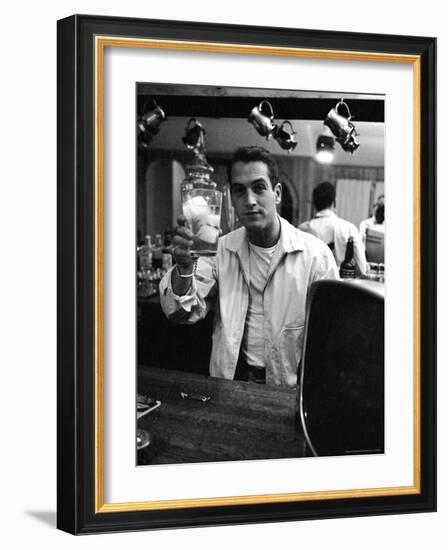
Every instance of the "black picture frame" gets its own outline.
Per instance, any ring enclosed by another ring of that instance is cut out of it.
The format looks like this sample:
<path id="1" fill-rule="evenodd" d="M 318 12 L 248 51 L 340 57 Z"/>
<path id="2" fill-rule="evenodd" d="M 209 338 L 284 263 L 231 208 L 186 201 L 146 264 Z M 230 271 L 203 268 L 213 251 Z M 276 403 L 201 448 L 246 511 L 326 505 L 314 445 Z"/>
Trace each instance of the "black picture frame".
<path id="1" fill-rule="evenodd" d="M 59 529 L 75 534 L 136 530 L 268 522 L 436 511 L 436 158 L 436 38 L 231 25 L 79 15 L 58 21 L 58 302 L 58 418 L 57 525 Z M 222 505 L 150 510 L 143 507 L 110 509 L 102 506 L 102 493 L 97 462 L 99 424 L 97 413 L 102 406 L 101 393 L 97 393 L 98 328 L 95 312 L 103 304 L 96 292 L 97 285 L 95 266 L 100 253 L 95 236 L 101 224 L 95 208 L 95 179 L 97 175 L 95 154 L 95 41 L 98 36 L 221 44 L 245 47 L 249 45 L 277 48 L 296 48 L 334 52 L 385 54 L 411 57 L 418 63 L 420 132 L 418 137 L 420 216 L 420 256 L 417 262 L 420 285 L 420 306 L 419 329 L 420 341 L 418 393 L 420 435 L 419 439 L 420 477 L 416 491 L 406 494 L 394 494 L 251 504 Z"/>

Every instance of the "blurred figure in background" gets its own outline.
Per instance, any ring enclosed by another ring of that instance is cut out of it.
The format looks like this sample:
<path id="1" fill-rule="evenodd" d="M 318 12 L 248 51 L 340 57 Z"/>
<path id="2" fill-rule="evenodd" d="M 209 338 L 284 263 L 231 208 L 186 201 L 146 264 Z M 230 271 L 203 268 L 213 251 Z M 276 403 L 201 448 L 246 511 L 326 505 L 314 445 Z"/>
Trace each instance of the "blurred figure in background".
<path id="1" fill-rule="evenodd" d="M 385 206 L 383 201 L 382 203 L 377 204 L 373 218 L 373 223 L 367 226 L 365 232 L 365 240 L 366 256 L 368 261 L 371 262 L 384 263 L 385 259 L 384 246 L 385 248 Z"/>
<path id="2" fill-rule="evenodd" d="M 382 224 L 384 221 L 384 210 L 385 202 L 384 195 L 379 195 L 374 206 L 373 215 L 369 218 L 360 222 L 360 232 L 363 244 L 365 245 L 366 241 L 366 232 L 368 227 L 377 224 Z"/>
<path id="3" fill-rule="evenodd" d="M 313 191 L 312 197 L 315 214 L 311 219 L 299 225 L 299 229 L 315 236 L 322 240 L 332 250 L 338 268 L 344 259 L 348 238 L 353 237 L 354 249 L 354 257 L 357 269 L 360 275 L 365 275 L 366 271 L 366 262 L 365 251 L 360 234 L 355 226 L 351 223 L 337 216 L 334 210 L 336 203 L 336 193 L 335 186 L 329 182 L 322 182 L 315 187 Z"/>

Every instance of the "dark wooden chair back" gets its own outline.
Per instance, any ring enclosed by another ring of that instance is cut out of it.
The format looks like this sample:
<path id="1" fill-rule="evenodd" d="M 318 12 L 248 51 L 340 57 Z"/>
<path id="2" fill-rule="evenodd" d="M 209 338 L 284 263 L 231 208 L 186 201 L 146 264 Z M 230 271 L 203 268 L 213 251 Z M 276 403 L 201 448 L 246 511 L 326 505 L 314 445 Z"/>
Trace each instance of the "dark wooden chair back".
<path id="1" fill-rule="evenodd" d="M 384 297 L 382 292 L 357 282 L 327 280 L 315 283 L 311 288 L 305 330 L 304 351 L 300 375 L 299 398 L 299 412 L 303 429 L 312 454 L 321 456 L 374 453 L 384 453 Z"/>

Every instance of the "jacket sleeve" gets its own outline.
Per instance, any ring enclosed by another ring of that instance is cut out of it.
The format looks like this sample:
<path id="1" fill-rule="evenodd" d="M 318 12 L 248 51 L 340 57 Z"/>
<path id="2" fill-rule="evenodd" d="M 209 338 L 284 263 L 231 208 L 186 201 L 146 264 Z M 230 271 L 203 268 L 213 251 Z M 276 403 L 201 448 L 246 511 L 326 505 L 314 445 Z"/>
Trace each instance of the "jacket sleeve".
<path id="1" fill-rule="evenodd" d="M 313 282 L 324 279 L 339 279 L 339 271 L 334 256 L 329 247 L 322 242 L 319 241 L 320 249 L 316 255 L 310 281 Z"/>
<path id="2" fill-rule="evenodd" d="M 159 286 L 161 306 L 164 313 L 169 320 L 175 323 L 182 324 L 193 324 L 204 318 L 213 305 L 217 294 L 217 280 L 216 273 L 215 258 L 204 258 L 200 257 L 198 261 L 195 275 L 193 277 L 192 284 L 188 292 L 183 296 L 176 295 L 173 291 L 171 281 L 171 276 L 175 266 L 168 271 L 161 281 Z"/>

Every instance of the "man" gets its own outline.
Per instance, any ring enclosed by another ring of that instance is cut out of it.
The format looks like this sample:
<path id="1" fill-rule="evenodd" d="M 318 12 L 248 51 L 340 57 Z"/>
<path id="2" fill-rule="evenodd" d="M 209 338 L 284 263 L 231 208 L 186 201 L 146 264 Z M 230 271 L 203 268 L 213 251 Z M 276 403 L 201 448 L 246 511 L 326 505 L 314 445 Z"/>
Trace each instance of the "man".
<path id="1" fill-rule="evenodd" d="M 349 237 L 353 237 L 354 247 L 354 257 L 359 273 L 363 276 L 366 272 L 366 263 L 365 250 L 359 232 L 353 224 L 337 216 L 334 211 L 336 194 L 335 187 L 329 182 L 322 182 L 314 188 L 312 196 L 313 204 L 316 213 L 313 218 L 299 225 L 299 229 L 318 237 L 332 249 L 336 260 L 337 266 L 339 267 L 345 256 L 347 241 Z"/>
<path id="2" fill-rule="evenodd" d="M 375 204 L 374 205 L 374 214 L 369 218 L 360 222 L 360 232 L 363 244 L 366 245 L 366 237 L 367 229 L 373 225 L 382 224 L 384 221 L 384 206 L 385 202 L 384 199 L 384 195 L 379 195 Z"/>
<path id="3" fill-rule="evenodd" d="M 277 208 L 281 200 L 281 186 L 276 162 L 264 148 L 248 147 L 236 151 L 229 169 L 229 178 L 232 203 L 242 227 L 220 238 L 216 258 L 200 258 L 195 265 L 188 251 L 192 245 L 192 232 L 186 227 L 179 227 L 173 240 L 176 265 L 160 283 L 162 309 L 170 320 L 181 323 L 193 323 L 204 317 L 213 302 L 215 306 L 213 342 L 210 364 L 210 375 L 215 377 L 266 382 L 270 384 L 293 386 L 297 384 L 297 369 L 301 357 L 307 293 L 312 282 L 325 278 L 338 278 L 337 268 L 330 250 L 321 241 L 300 231 L 278 216 Z"/>

